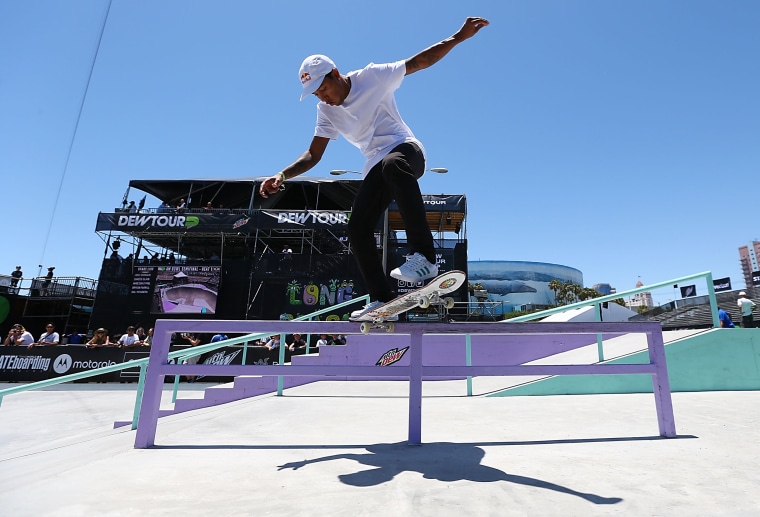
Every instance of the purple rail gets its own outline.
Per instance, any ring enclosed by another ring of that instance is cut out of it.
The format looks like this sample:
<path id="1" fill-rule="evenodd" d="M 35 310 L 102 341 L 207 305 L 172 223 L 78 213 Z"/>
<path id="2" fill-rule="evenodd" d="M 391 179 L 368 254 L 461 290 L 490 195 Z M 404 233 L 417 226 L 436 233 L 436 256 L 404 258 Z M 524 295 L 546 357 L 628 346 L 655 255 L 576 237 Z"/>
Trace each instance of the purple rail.
<path id="1" fill-rule="evenodd" d="M 421 443 L 422 379 L 479 376 L 563 375 L 606 374 L 650 374 L 652 378 L 660 437 L 676 437 L 676 432 L 661 328 L 658 323 L 643 322 L 629 323 L 396 323 L 393 338 L 394 346 L 398 346 L 399 338 L 409 345 L 409 364 L 388 366 L 310 364 L 306 365 L 181 365 L 166 363 L 172 332 L 220 333 L 241 333 L 359 334 L 359 324 L 350 322 L 292 321 L 235 321 L 161 320 L 156 323 L 135 440 L 135 448 L 147 448 L 154 445 L 164 376 L 185 375 L 228 376 L 247 375 L 274 376 L 332 376 L 383 379 L 404 378 L 409 380 L 409 404 L 408 443 L 415 446 Z M 598 334 L 609 336 L 633 333 L 646 334 L 650 363 L 631 364 L 546 365 L 492 364 L 487 366 L 445 365 L 427 366 L 423 364 L 423 335 L 486 335 L 497 339 L 518 336 L 534 336 L 529 346 L 547 349 L 547 356 L 555 352 L 557 336 L 588 336 L 594 343 Z M 545 341 L 535 340 L 535 336 L 547 336 Z"/>

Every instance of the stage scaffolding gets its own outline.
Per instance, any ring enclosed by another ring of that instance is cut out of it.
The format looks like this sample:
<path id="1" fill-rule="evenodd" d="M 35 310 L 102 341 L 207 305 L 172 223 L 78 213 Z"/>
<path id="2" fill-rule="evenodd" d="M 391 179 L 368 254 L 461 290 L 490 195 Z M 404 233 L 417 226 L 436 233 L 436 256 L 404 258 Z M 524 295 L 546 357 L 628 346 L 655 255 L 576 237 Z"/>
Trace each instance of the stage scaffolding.
<path id="1" fill-rule="evenodd" d="M 257 194 L 262 178 L 248 179 L 132 180 L 124 197 L 125 204 L 111 212 L 100 212 L 95 230 L 105 241 L 104 259 L 110 256 L 152 261 L 181 260 L 253 259 L 270 252 L 279 253 L 288 246 L 293 253 L 323 255 L 350 254 L 346 229 L 352 204 L 361 180 L 345 179 L 295 178 L 287 181 L 283 191 L 266 199 Z M 439 249 L 466 243 L 466 199 L 464 195 L 424 195 L 428 222 Z M 390 246 L 403 246 L 405 242 L 404 226 L 398 209 L 394 204 L 389 208 L 387 224 L 381 220 L 376 229 L 378 247 L 387 241 Z M 131 194 L 137 200 L 149 194 L 167 206 L 143 206 L 136 212 L 126 211 L 126 201 Z M 188 204 L 184 209 L 177 209 L 182 199 Z"/>

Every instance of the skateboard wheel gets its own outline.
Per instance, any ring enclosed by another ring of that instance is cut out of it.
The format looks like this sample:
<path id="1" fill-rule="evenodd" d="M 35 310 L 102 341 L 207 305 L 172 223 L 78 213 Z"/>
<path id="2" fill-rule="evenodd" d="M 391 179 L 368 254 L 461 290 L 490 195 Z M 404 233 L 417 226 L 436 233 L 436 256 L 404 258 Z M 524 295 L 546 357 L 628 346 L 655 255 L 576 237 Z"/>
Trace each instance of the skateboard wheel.
<path id="1" fill-rule="evenodd" d="M 419 307 L 424 309 L 429 307 L 430 306 L 430 302 L 429 298 L 425 297 L 421 297 L 418 301 L 418 305 Z"/>
<path id="2" fill-rule="evenodd" d="M 386 331 L 387 333 L 391 333 L 394 332 L 395 326 L 393 322 L 389 322 L 391 323 L 387 323 L 386 327 Z"/>
<path id="3" fill-rule="evenodd" d="M 371 326 L 368 322 L 362 322 L 360 326 L 360 329 L 361 333 L 365 334 L 369 333 Z"/>
<path id="4" fill-rule="evenodd" d="M 454 299 L 450 297 L 446 297 L 444 300 L 444 306 L 446 309 L 450 309 L 454 307 Z"/>

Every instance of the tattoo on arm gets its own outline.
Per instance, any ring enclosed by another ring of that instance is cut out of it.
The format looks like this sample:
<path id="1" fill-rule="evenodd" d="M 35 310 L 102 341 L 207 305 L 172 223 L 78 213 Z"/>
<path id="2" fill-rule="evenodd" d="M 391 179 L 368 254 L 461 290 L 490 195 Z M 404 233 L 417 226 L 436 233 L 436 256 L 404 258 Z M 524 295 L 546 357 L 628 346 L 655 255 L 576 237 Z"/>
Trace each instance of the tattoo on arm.
<path id="1" fill-rule="evenodd" d="M 448 38 L 422 51 L 406 61 L 407 73 L 408 74 L 424 69 L 428 68 L 442 59 L 457 43 L 454 39 Z"/>

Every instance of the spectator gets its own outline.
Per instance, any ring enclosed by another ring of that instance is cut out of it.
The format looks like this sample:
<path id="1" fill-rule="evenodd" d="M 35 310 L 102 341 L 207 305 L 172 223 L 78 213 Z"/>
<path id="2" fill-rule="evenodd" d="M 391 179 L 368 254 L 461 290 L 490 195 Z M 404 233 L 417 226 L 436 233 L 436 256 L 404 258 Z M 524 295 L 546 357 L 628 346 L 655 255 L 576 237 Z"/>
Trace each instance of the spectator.
<path id="1" fill-rule="evenodd" d="M 4 345 L 21 346 L 28 346 L 34 343 L 34 337 L 20 324 L 14 324 L 3 343 Z"/>
<path id="2" fill-rule="evenodd" d="M 187 342 L 191 347 L 195 347 L 201 344 L 201 338 L 191 333 L 182 333 L 181 338 Z M 198 363 L 200 359 L 200 355 L 196 355 L 183 360 L 183 364 L 188 364 L 193 365 Z M 193 375 L 188 375 L 190 376 L 185 376 L 186 380 L 190 383 L 194 383 L 197 377 Z"/>
<path id="3" fill-rule="evenodd" d="M 293 252 L 289 245 L 285 245 L 281 253 L 282 253 L 280 268 L 283 271 L 292 271 L 293 265 L 292 256 Z"/>
<path id="4" fill-rule="evenodd" d="M 98 348 L 102 347 L 115 346 L 110 340 L 107 329 L 103 328 L 98 328 L 94 333 L 92 338 L 84 345 L 88 348 Z"/>
<path id="5" fill-rule="evenodd" d="M 71 345 L 78 344 L 82 344 L 84 340 L 85 336 L 84 337 L 81 333 L 80 335 L 75 329 L 72 333 L 63 336 L 67 338 L 67 343 Z"/>
<path id="6" fill-rule="evenodd" d="M 18 287 L 20 282 L 23 278 L 23 274 L 21 266 L 16 266 L 15 270 L 11 274 L 10 288 L 9 292 L 18 293 Z"/>
<path id="7" fill-rule="evenodd" d="M 325 334 L 320 334 L 320 336 L 316 343 L 317 348 L 324 346 L 332 345 L 333 341 Z"/>
<path id="8" fill-rule="evenodd" d="M 30 349 L 36 346 L 56 346 L 60 343 L 60 338 L 59 334 L 55 330 L 55 325 L 51 322 L 46 324 L 46 332 L 44 332 L 36 343 L 29 344 L 27 348 Z"/>
<path id="9" fill-rule="evenodd" d="M 756 304 L 753 301 L 746 297 L 746 292 L 743 291 L 739 293 L 740 298 L 737 301 L 737 305 L 740 310 L 742 318 L 742 328 L 754 328 L 753 315 L 753 310 Z"/>
<path id="10" fill-rule="evenodd" d="M 203 212 L 206 213 L 211 213 L 213 210 L 213 206 L 211 202 L 209 201 L 203 208 Z"/>
<path id="11" fill-rule="evenodd" d="M 307 345 L 300 334 L 297 333 L 293 335 L 293 340 L 288 347 L 291 352 L 301 349 L 306 349 Z"/>
<path id="12" fill-rule="evenodd" d="M 176 212 L 178 213 L 182 213 L 186 210 L 187 206 L 185 199 L 180 199 L 180 201 L 178 205 L 176 207 Z"/>
<path id="13" fill-rule="evenodd" d="M 126 330 L 126 334 L 124 334 L 119 338 L 118 342 L 118 346 L 122 348 L 131 348 L 142 345 L 142 343 L 138 336 L 135 332 L 135 326 L 128 326 Z"/>
<path id="14" fill-rule="evenodd" d="M 334 345 L 346 345 L 347 340 L 346 339 L 345 335 L 338 335 L 337 338 L 334 339 L 333 344 Z"/>
<path id="15" fill-rule="evenodd" d="M 735 328 L 735 326 L 731 319 L 731 318 L 727 311 L 719 307 L 718 310 L 718 315 L 720 322 L 720 328 Z"/>
<path id="16" fill-rule="evenodd" d="M 43 283 L 43 296 L 50 296 L 50 285 L 54 277 L 54 271 L 55 267 L 49 267 Z"/>
<path id="17" fill-rule="evenodd" d="M 215 334 L 211 339 L 210 342 L 213 343 L 226 340 L 229 339 L 227 335 L 222 333 L 217 333 L 219 334 Z"/>
<path id="18" fill-rule="evenodd" d="M 140 344 L 144 343 L 144 341 L 146 337 L 145 332 L 143 327 L 139 327 L 134 331 L 137 336 L 140 342 Z"/>
<path id="19" fill-rule="evenodd" d="M 127 212 L 132 213 L 137 213 L 138 210 L 136 205 L 134 201 L 129 201 L 129 203 L 126 209 Z"/>
<path id="20" fill-rule="evenodd" d="M 152 344 L 153 339 L 154 335 L 154 328 L 149 328 L 144 340 L 143 341 L 143 346 L 151 346 Z"/>
<path id="21" fill-rule="evenodd" d="M 170 212 L 170 206 L 164 201 L 163 200 L 157 209 L 157 213 L 166 213 Z"/>
<path id="22" fill-rule="evenodd" d="M 279 334 L 276 334 L 271 336 L 271 337 L 263 346 L 270 350 L 275 350 L 279 348 L 280 346 L 280 338 Z"/>

